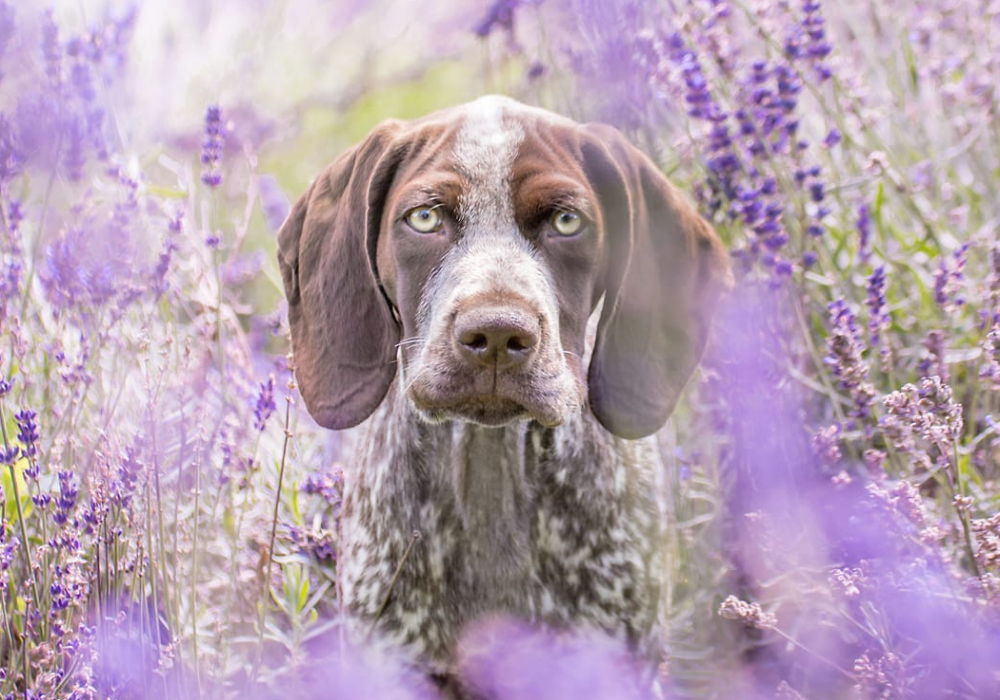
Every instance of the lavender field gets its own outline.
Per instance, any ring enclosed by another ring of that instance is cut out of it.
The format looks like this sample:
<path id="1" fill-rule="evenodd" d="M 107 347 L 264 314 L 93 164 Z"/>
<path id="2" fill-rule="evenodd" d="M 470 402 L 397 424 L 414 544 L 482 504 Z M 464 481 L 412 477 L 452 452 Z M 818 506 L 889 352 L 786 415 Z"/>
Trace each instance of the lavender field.
<path id="1" fill-rule="evenodd" d="M 337 524 L 342 480 L 359 433 L 323 431 L 307 415 L 292 379 L 282 285 L 275 258 L 276 230 L 310 178 L 385 117 L 410 118 L 492 92 L 621 129 L 683 189 L 730 247 L 738 285 L 721 312 L 707 357 L 660 441 L 670 469 L 670 628 L 659 696 L 671 699 L 874 700 L 1000 698 L 1000 0 L 451 0 L 440 3 L 198 0 L 156 2 L 0 0 L 0 697 L 5 699 L 162 698 L 435 698 L 433 687 L 390 658 L 342 642 L 337 591 Z M 635 683 L 617 647 L 502 622 L 467 639 L 480 653 L 465 671 L 502 700 L 658 697 Z"/>

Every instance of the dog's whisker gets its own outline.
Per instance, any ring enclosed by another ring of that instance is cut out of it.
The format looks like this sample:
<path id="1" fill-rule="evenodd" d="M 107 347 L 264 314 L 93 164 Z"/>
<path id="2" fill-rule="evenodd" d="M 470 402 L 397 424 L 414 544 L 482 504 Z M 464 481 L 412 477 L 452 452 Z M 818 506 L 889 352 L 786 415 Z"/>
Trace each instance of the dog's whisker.
<path id="1" fill-rule="evenodd" d="M 422 337 L 412 337 L 410 338 L 404 339 L 395 344 L 397 348 L 417 346 L 425 343 L 425 339 Z"/>

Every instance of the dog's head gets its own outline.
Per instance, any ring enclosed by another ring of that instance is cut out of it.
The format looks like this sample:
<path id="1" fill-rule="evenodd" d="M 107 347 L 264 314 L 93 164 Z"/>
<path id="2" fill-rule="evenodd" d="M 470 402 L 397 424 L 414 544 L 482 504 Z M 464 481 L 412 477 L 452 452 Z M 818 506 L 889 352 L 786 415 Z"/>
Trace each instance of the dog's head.
<path id="1" fill-rule="evenodd" d="M 297 202 L 279 234 L 278 256 L 288 301 L 298 384 L 311 415 L 326 428 L 348 428 L 367 418 L 382 400 L 395 376 L 399 348 L 409 400 L 429 420 L 461 419 L 496 426 L 524 417 L 555 426 L 588 401 L 595 416 L 609 431 L 628 439 L 648 435 L 664 424 L 705 347 L 713 307 L 731 281 L 727 255 L 713 231 L 648 159 L 609 126 L 580 124 L 506 98 L 488 97 L 413 122 L 384 122 L 363 142 L 336 160 Z M 589 369 L 582 366 L 587 320 L 604 298 Z"/>

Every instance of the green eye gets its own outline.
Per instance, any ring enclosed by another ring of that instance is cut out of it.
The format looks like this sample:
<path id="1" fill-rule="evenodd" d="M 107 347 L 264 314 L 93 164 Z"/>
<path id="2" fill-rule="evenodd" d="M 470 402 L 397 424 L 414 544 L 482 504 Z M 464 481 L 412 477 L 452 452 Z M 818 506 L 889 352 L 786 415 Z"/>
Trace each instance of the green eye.
<path id="1" fill-rule="evenodd" d="M 577 213 L 570 211 L 557 211 L 552 215 L 551 224 L 556 233 L 563 236 L 571 236 L 579 232 L 582 228 L 584 223 L 582 217 Z"/>
<path id="2" fill-rule="evenodd" d="M 441 216 L 436 207 L 420 207 L 413 210 L 406 215 L 406 221 L 411 228 L 420 233 L 431 233 L 440 229 L 443 221 Z"/>

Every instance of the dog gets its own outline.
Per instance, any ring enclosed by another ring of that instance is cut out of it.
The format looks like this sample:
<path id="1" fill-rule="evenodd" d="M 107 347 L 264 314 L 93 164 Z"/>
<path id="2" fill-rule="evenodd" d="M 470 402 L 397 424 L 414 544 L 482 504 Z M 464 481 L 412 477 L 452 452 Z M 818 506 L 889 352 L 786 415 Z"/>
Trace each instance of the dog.
<path id="1" fill-rule="evenodd" d="M 706 347 L 713 310 L 731 283 L 728 254 L 713 230 L 651 161 L 610 125 L 584 124 L 503 97 L 489 96 L 412 121 L 387 120 L 329 166 L 297 201 L 278 235 L 278 258 L 287 299 L 297 382 L 308 411 L 321 426 L 339 430 L 369 421 L 359 457 L 346 474 L 339 566 L 342 600 L 357 630 L 390 641 L 434 677 L 454 676 L 458 635 L 468 623 L 488 615 L 510 616 L 555 629 L 595 629 L 621 640 L 641 659 L 657 660 L 664 636 L 663 493 L 653 433 L 663 426 Z"/>

